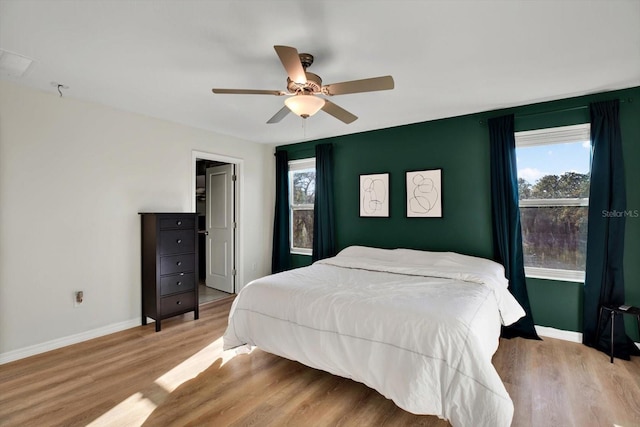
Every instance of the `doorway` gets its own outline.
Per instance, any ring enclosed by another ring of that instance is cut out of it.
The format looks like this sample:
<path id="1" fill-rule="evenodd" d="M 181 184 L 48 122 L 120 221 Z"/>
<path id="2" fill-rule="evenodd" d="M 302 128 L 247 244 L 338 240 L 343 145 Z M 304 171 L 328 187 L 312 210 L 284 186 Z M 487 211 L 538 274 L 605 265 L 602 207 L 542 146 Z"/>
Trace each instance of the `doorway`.
<path id="1" fill-rule="evenodd" d="M 199 305 L 223 298 L 235 293 L 238 279 L 237 257 L 239 240 L 237 234 L 239 219 L 239 202 L 240 183 L 238 178 L 242 161 L 209 153 L 193 152 L 193 166 L 194 210 L 198 215 L 198 240 L 199 262 L 198 271 Z"/>

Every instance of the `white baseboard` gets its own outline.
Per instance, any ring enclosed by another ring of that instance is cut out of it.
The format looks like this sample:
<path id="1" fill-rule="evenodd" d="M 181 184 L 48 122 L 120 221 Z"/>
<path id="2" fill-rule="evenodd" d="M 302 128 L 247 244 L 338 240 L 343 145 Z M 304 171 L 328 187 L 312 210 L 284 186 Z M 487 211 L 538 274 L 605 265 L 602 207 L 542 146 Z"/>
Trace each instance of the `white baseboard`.
<path id="1" fill-rule="evenodd" d="M 0 365 L 31 356 L 92 339 L 141 325 L 139 318 L 129 320 L 94 329 L 73 335 L 53 340 L 0 354 Z"/>
<path id="2" fill-rule="evenodd" d="M 570 331 L 562 330 L 550 327 L 541 326 L 535 325 L 536 332 L 541 336 L 549 337 L 577 343 L 582 343 L 582 333 Z"/>
<path id="3" fill-rule="evenodd" d="M 535 325 L 536 332 L 541 336 L 549 337 L 577 343 L 582 343 L 582 333 L 557 329 L 549 327 Z M 635 341 L 635 345 L 640 349 L 640 343 L 636 342 Z"/>

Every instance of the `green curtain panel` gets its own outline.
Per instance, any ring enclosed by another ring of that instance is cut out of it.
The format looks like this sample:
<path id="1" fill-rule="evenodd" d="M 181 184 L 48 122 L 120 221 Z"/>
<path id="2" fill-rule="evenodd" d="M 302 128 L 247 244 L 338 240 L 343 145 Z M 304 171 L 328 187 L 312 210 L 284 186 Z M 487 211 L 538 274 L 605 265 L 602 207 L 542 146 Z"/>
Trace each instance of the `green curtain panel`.
<path id="1" fill-rule="evenodd" d="M 610 345 L 611 331 L 610 318 L 606 318 L 598 325 L 600 305 L 622 305 L 625 299 L 623 266 L 625 225 L 626 195 L 621 133 L 619 119 L 619 100 L 590 103 L 591 143 L 593 151 L 589 200 L 587 250 L 583 313 L 583 343 L 610 354 Z M 628 361 L 631 355 L 639 355 L 640 351 L 625 333 L 624 322 L 619 320 L 615 323 L 614 338 L 614 356 Z"/>
<path id="2" fill-rule="evenodd" d="M 490 119 L 488 123 L 490 136 L 490 157 L 493 236 L 494 250 L 494 258 L 504 266 L 506 277 L 509 281 L 509 290 L 525 310 L 526 315 L 514 324 L 507 327 L 503 327 L 502 336 L 506 338 L 519 337 L 534 339 L 540 339 L 535 331 L 526 284 L 523 259 L 522 237 L 520 221 L 520 214 L 518 202 L 517 167 L 515 149 L 514 116 L 509 115 Z"/>
<path id="3" fill-rule="evenodd" d="M 316 189 L 314 207 L 313 248 L 312 259 L 314 262 L 321 259 L 336 255 L 334 207 L 333 162 L 333 149 L 332 144 L 320 144 L 315 147 L 316 159 Z"/>
<path id="4" fill-rule="evenodd" d="M 278 151 L 275 153 L 276 163 L 276 192 L 272 254 L 272 273 L 276 273 L 290 269 L 289 214 L 288 175 L 288 155 L 286 151 Z"/>

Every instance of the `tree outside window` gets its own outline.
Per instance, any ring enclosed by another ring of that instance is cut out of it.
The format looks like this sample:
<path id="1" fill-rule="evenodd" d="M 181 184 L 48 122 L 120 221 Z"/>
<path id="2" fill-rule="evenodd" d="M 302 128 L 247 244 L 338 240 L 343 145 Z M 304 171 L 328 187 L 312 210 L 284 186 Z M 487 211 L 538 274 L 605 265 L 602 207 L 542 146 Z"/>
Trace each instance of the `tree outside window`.
<path id="1" fill-rule="evenodd" d="M 577 271 L 584 271 L 586 263 L 586 251 L 588 206 L 575 206 L 575 199 L 588 199 L 589 175 L 575 172 L 567 172 L 561 175 L 545 175 L 533 185 L 519 178 L 520 201 L 532 202 L 528 205 L 521 203 L 521 220 L 523 236 L 523 246 L 526 266 Z M 545 202 L 554 204 L 547 206 Z"/>

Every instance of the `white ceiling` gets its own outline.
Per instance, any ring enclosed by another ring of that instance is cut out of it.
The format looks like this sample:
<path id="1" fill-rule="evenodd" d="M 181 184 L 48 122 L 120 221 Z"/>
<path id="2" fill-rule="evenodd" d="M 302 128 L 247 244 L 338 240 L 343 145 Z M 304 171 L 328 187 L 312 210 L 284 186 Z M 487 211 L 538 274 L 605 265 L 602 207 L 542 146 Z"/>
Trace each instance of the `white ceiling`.
<path id="1" fill-rule="evenodd" d="M 412 0 L 325 1 L 262 0 L 208 1 L 0 0 L 0 49 L 35 59 L 23 77 L 0 76 L 8 80 L 57 94 L 53 81 L 67 85 L 64 96 L 98 103 L 262 143 L 288 143 L 365 131 L 518 105 L 640 85 L 640 0 L 556 1 L 507 0 L 446 1 Z M 360 117 L 348 126 L 323 112 L 304 120 L 290 113 L 279 125 L 265 122 L 283 106 L 284 97 L 252 95 L 212 95 L 211 87 L 286 90 L 286 74 L 273 48 L 277 44 L 288 45 L 316 56 L 310 71 L 320 75 L 325 84 L 391 74 L 395 78 L 395 90 L 336 96 L 330 100 Z"/>

